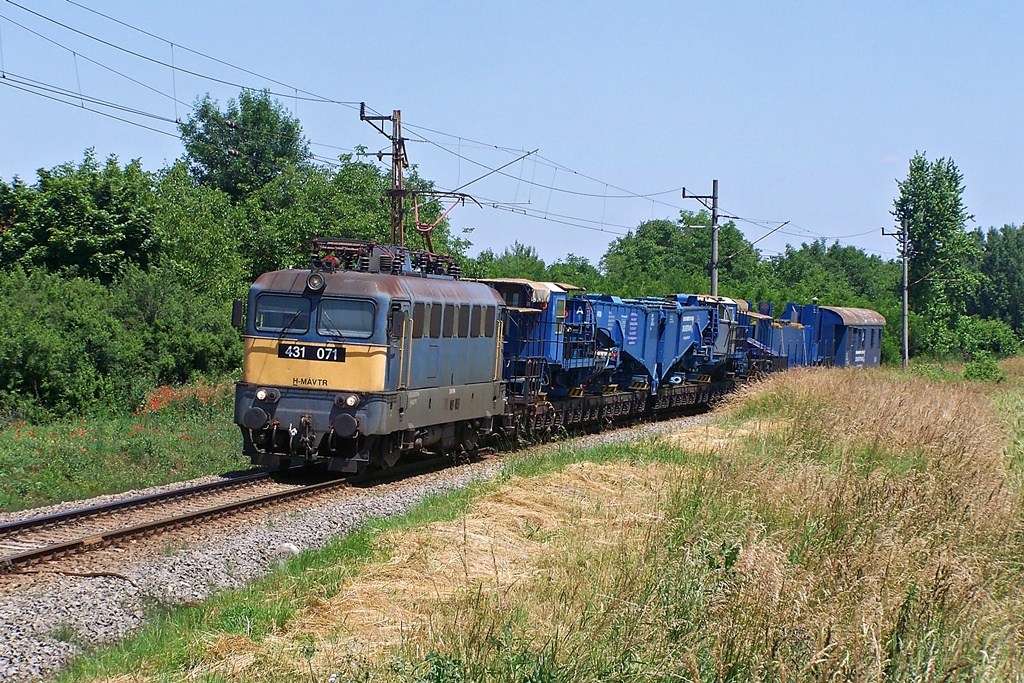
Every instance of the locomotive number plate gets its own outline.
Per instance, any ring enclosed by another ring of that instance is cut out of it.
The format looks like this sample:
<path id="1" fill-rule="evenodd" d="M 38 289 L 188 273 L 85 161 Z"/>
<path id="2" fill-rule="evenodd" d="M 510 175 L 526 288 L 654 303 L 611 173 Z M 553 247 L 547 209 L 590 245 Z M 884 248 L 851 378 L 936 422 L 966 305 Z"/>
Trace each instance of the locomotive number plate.
<path id="1" fill-rule="evenodd" d="M 295 360 L 310 360 L 340 362 L 345 362 L 345 347 L 331 347 L 319 345 L 291 343 L 278 345 L 278 357 Z"/>

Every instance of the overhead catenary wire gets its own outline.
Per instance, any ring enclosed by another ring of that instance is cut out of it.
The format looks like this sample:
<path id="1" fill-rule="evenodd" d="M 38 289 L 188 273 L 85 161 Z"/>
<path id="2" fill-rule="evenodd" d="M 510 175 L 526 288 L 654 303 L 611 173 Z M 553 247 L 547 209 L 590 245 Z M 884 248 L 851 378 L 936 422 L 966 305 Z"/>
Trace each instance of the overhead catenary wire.
<path id="1" fill-rule="evenodd" d="M 11 0 L 5 0 L 10 4 L 38 17 L 97 42 L 125 52 L 131 55 L 171 69 L 173 73 L 177 71 L 246 90 L 256 90 L 246 85 L 212 77 L 193 71 L 176 67 L 173 61 L 173 50 L 175 46 L 212 61 L 291 89 L 297 98 L 298 88 L 287 83 L 231 63 L 194 49 L 179 45 L 173 41 L 88 7 L 72 0 L 68 0 L 69 3 L 118 24 L 171 45 L 172 59 L 170 64 L 132 50 L 125 48 L 46 16 Z M 537 156 L 556 170 L 551 185 L 540 184 L 533 180 L 524 181 L 521 174 L 517 179 L 506 173 L 500 174 L 532 186 L 536 185 L 549 191 L 549 204 L 552 192 L 556 192 L 585 197 L 600 198 L 606 203 L 608 199 L 627 199 L 644 198 L 678 210 L 680 206 L 653 199 L 655 197 L 676 192 L 677 189 L 648 193 L 637 193 L 610 183 L 605 183 L 606 189 L 604 193 L 583 192 L 554 186 L 554 180 L 559 169 L 594 182 L 603 182 L 544 156 Z M 453 152 L 440 143 L 429 139 L 424 136 L 422 140 L 456 156 L 460 159 L 479 166 L 490 172 L 501 172 L 464 155 L 460 151 Z M 423 126 L 407 123 L 407 128 L 423 130 L 450 137 L 461 141 L 466 138 Z M 350 105 L 354 107 L 355 103 L 336 100 L 302 90 L 302 92 L 312 95 L 314 101 L 327 102 Z M 514 148 L 492 145 L 478 141 L 470 140 L 475 144 L 511 153 Z M 606 191 L 609 186 L 625 194 L 610 194 Z M 176 104 L 181 102 L 173 95 L 169 96 L 161 92 L 166 97 L 170 97 Z M 330 146 L 310 141 L 310 144 Z M 282 97 L 283 93 L 270 93 Z"/>
<path id="2" fill-rule="evenodd" d="M 82 54 L 59 42 L 21 23 L 14 20 L 0 12 L 0 19 L 6 20 L 12 24 L 61 49 L 66 51 L 71 54 L 76 55 L 93 64 L 152 92 L 166 98 L 174 100 L 176 104 L 180 103 L 186 106 L 192 106 L 187 103 L 176 100 L 173 96 L 166 93 L 152 86 L 134 78 L 120 71 Z"/>
<path id="3" fill-rule="evenodd" d="M 15 73 L 6 72 L 7 85 L 20 85 L 16 89 L 43 96 L 47 99 L 82 108 L 93 113 L 105 114 L 101 111 L 83 106 L 85 102 L 101 107 L 179 126 L 179 121 L 162 115 L 131 107 L 100 98 L 87 95 L 80 91 L 75 91 Z M 110 118 L 131 123 L 141 128 L 180 138 L 180 133 L 172 133 L 144 125 L 116 116 L 110 116 Z M 321 155 L 310 153 L 311 158 L 334 166 L 339 166 L 337 161 Z M 235 124 L 236 129 L 258 135 L 284 135 L 249 129 Z M 309 141 L 310 145 L 325 147 L 345 152 L 354 152 L 355 150 Z M 77 104 L 62 98 L 76 98 L 81 101 Z M 49 92 L 50 96 L 42 95 Z"/>
<path id="4" fill-rule="evenodd" d="M 557 187 L 553 185 L 546 185 L 539 183 L 523 180 L 526 184 L 535 186 L 555 192 L 584 197 L 607 199 L 645 199 L 649 197 L 643 195 L 629 194 L 621 194 L 612 195 L 597 193 L 584 192 Z M 424 139 L 424 141 L 450 154 L 457 156 L 461 159 L 484 169 L 494 171 L 494 169 L 481 162 L 452 151 L 432 140 Z M 501 175 L 512 180 L 520 180 L 508 173 L 500 172 Z M 675 205 L 665 204 L 674 208 L 680 208 Z M 564 170 L 556 167 L 556 170 Z"/>
<path id="5" fill-rule="evenodd" d="M 2 24 L 0 24 L 0 77 L 5 77 L 5 68 L 3 52 L 3 41 Z"/>
<path id="6" fill-rule="evenodd" d="M 132 77 L 97 60 L 88 57 L 51 38 L 0 13 L 1 18 L 66 51 L 114 74 L 173 101 L 175 105 L 175 120 L 177 120 L 177 105 L 180 104 L 194 110 L 195 108 L 191 103 L 180 100 L 176 97 L 176 93 L 170 94 Z M 177 88 L 173 78 L 174 73 L 178 71 L 192 75 L 197 75 L 192 72 L 175 68 L 173 62 L 173 48 L 177 47 L 224 65 L 278 84 L 289 86 L 273 79 L 205 54 L 177 44 L 162 38 L 109 16 L 98 12 L 93 12 L 110 20 L 152 37 L 162 40 L 170 45 L 172 50 L 172 60 L 169 65 L 163 62 L 151 59 L 143 55 L 139 55 L 133 51 L 127 51 L 128 53 L 170 68 L 172 72 L 172 87 Z M 354 149 L 319 142 L 312 140 L 307 140 L 310 145 L 354 154 Z M 355 103 L 333 100 L 314 94 L 313 98 L 326 103 L 350 105 Z M 67 27 L 63 24 L 47 18 L 47 20 L 108 45 L 112 45 L 74 28 Z M 239 85 L 239 89 L 256 92 L 258 88 Z M 84 9 L 90 9 L 81 4 L 67 0 L 69 2 Z M 5 0 L 11 4 L 23 9 L 21 5 L 10 0 Z M 267 135 L 267 131 L 257 131 L 263 135 Z M 40 14 L 32 12 L 38 16 L 45 18 Z M 279 95 L 275 93 L 268 93 L 274 95 Z M 293 88 L 297 92 L 301 91 Z"/>
<path id="7" fill-rule="evenodd" d="M 124 113 L 131 114 L 176 125 L 176 121 L 171 118 L 140 110 L 86 95 L 81 91 L 74 91 L 54 85 L 35 80 L 9 71 L 6 77 L 8 81 L 29 88 L 36 89 L 42 92 L 48 92 L 53 95 L 77 99 L 80 101 L 80 106 L 84 106 L 84 102 L 120 111 Z"/>
<path id="8" fill-rule="evenodd" d="M 80 53 L 54 39 L 0 13 L 0 18 L 71 54 L 76 61 L 76 78 L 79 83 L 79 96 L 81 96 L 80 78 L 78 74 L 77 61 L 79 57 L 105 70 L 163 97 L 170 99 L 175 103 L 175 122 L 178 122 L 176 105 L 181 104 L 192 110 L 196 109 L 192 104 L 177 99 L 176 94 L 168 94 L 121 71 Z M 93 98 L 95 104 L 137 114 L 145 117 L 167 121 L 166 117 Z M 310 145 L 350 153 L 355 153 L 353 149 L 318 142 L 311 140 L 306 140 Z M 236 129 L 266 135 L 271 134 L 266 131 L 254 131 L 235 125 Z M 20 77 L 25 80 L 33 81 L 25 75 Z M 337 165 L 335 161 L 331 160 L 326 163 Z M 34 81 L 38 85 L 46 85 L 39 81 Z M 244 88 L 255 92 L 256 88 Z M 52 88 L 58 88 L 58 86 L 48 86 Z"/>
<path id="9" fill-rule="evenodd" d="M 11 0 L 4 1 L 32 15 L 93 41 L 151 63 L 202 79 L 244 90 L 255 91 L 260 89 L 206 74 L 179 67 L 164 61 L 124 47 L 103 39 L 59 21 Z M 354 109 L 358 108 L 358 103 L 331 99 L 320 96 L 314 95 L 303 99 L 346 106 Z M 268 90 L 268 93 L 277 97 L 288 97 L 292 95 Z M 277 82 L 267 77 L 267 81 Z"/>
<path id="10" fill-rule="evenodd" d="M 109 113 L 85 107 L 85 110 L 141 128 L 172 137 L 178 138 L 178 134 L 148 126 L 132 120 L 114 115 Z M 72 102 L 27 88 L 18 85 L 5 78 L 0 80 L 0 85 L 3 85 L 34 94 L 38 96 L 78 108 L 82 108 Z"/>
<path id="11" fill-rule="evenodd" d="M 599 184 L 605 185 L 626 194 L 620 195 L 592 194 L 587 196 L 606 198 L 640 198 L 647 199 L 660 196 L 678 193 L 682 188 L 678 188 L 650 193 L 637 193 L 580 172 L 537 153 L 536 158 L 546 163 L 540 164 L 564 171 Z M 404 127 L 415 130 L 421 130 L 448 137 L 461 141 L 468 141 L 482 148 L 499 150 L 509 153 L 521 153 L 525 150 L 480 141 L 415 124 L 406 123 Z M 417 142 L 426 142 L 445 149 L 444 144 L 422 136 Z M 674 204 L 658 202 L 673 208 L 682 208 Z M 538 185 L 546 189 L 551 189 L 547 186 Z"/>
<path id="12" fill-rule="evenodd" d="M 298 88 L 293 85 L 270 77 L 226 61 L 202 52 L 174 42 L 168 39 L 96 10 L 73 0 L 66 0 L 68 3 L 125 27 L 152 38 L 168 43 L 173 47 L 177 47 L 190 53 L 247 74 L 293 90 L 295 95 L 301 92 L 319 101 L 357 108 L 360 102 L 335 100 L 315 93 Z"/>
<path id="13" fill-rule="evenodd" d="M 536 220 L 543 220 L 561 225 L 619 236 L 626 236 L 634 230 L 633 226 L 610 224 L 581 217 L 536 210 L 515 206 L 511 203 L 494 200 L 483 200 L 496 209 L 512 212 Z M 34 94 L 71 106 L 77 106 L 72 102 L 64 98 L 76 97 L 76 92 L 15 74 L 9 74 L 8 86 Z M 79 93 L 77 96 L 86 100 L 91 104 L 150 118 L 167 123 L 176 124 L 174 120 L 167 117 L 136 109 Z M 86 108 L 86 110 L 120 121 L 172 137 L 178 137 L 177 134 L 143 125 L 118 116 L 97 110 Z M 497 172 L 502 168 L 521 160 L 522 156 L 509 162 L 505 166 L 490 170 L 483 175 L 451 191 L 456 192 L 471 184 Z M 312 159 L 338 167 L 338 162 L 312 153 Z M 727 216 L 753 224 L 758 224 L 754 221 L 736 216 Z M 628 232 L 607 229 L 610 227 L 620 228 Z M 602 226 L 587 225 L 583 223 L 594 223 Z M 699 228 L 708 226 L 688 226 L 692 228 Z M 262 130 L 255 132 L 265 134 Z M 52 95 L 44 95 L 47 91 Z"/>
<path id="14" fill-rule="evenodd" d="M 175 121 L 177 117 L 177 103 L 193 106 L 178 99 L 174 74 L 181 73 L 248 91 L 255 91 L 260 89 L 176 66 L 174 54 L 175 47 L 214 62 L 292 90 L 289 94 L 265 90 L 269 94 L 280 97 L 292 97 L 297 100 L 336 104 L 355 108 L 357 103 L 349 101 L 339 100 L 319 95 L 215 57 L 206 53 L 185 46 L 89 7 L 73 0 L 67 0 L 69 4 L 152 38 L 167 43 L 171 49 L 171 63 L 126 48 L 47 16 L 13 0 L 4 0 L 9 4 L 62 28 L 130 55 L 170 69 L 172 76 L 172 94 L 168 94 L 123 74 L 120 75 L 169 99 L 175 104 Z M 553 221 L 587 229 L 596 229 L 591 226 L 579 225 L 584 222 L 600 223 L 588 219 L 549 212 L 552 193 L 560 193 L 581 197 L 602 199 L 602 221 L 608 199 L 645 199 L 652 202 L 652 219 L 655 203 L 670 207 L 675 210 L 682 210 L 678 205 L 656 200 L 658 196 L 677 192 L 677 189 L 646 193 L 633 192 L 614 184 L 605 182 L 541 155 L 537 154 L 534 158 L 534 169 L 530 181 L 526 179 L 521 169 L 518 177 L 505 173 L 499 174 L 520 184 L 524 183 L 531 188 L 536 187 L 548 190 L 548 209 L 542 214 L 538 211 L 530 210 L 534 218 L 548 220 L 558 217 L 568 219 Z M 443 143 L 425 138 L 419 141 L 431 144 L 438 148 L 456 156 L 461 162 L 466 161 L 490 172 L 485 175 L 491 175 L 495 167 L 480 162 L 463 154 L 463 140 L 484 148 L 494 149 L 506 153 L 522 152 L 511 147 L 490 144 L 413 123 L 406 122 L 406 127 L 413 130 L 418 130 L 448 137 L 458 141 L 459 147 L 458 151 L 452 153 Z M 582 191 L 556 186 L 555 181 L 559 170 L 590 181 L 605 184 L 604 193 Z M 99 98 L 89 98 L 95 106 L 111 108 L 141 116 L 153 117 L 149 113 L 114 103 L 104 101 Z M 545 185 L 534 180 L 537 165 L 551 166 L 555 171 L 551 184 Z M 791 226 L 797 229 L 827 239 L 843 239 L 860 236 L 867 233 L 834 237 L 814 232 L 798 226 Z M 351 152 L 355 150 L 327 144 L 310 140 L 306 140 L 310 145 Z M 312 159 L 336 166 L 337 162 L 312 153 Z M 0 42 L 0 70 L 4 70 L 2 44 Z M 118 72 L 94 60 L 88 60 L 114 73 Z M 17 89 L 43 95 L 30 88 L 22 87 Z M 757 225 L 755 221 L 737 217 L 737 219 Z M 607 191 L 609 187 L 623 194 L 612 194 Z M 110 115 L 87 107 L 87 110 L 109 116 Z M 598 231 L 614 234 L 622 233 L 605 230 Z M 782 234 L 799 235 L 782 230 Z M 76 58 L 81 55 L 75 51 L 71 51 Z M 47 97 L 68 104 L 56 97 Z M 310 97 L 298 97 L 300 92 Z M 148 126 L 143 125 L 139 127 L 157 130 Z M 257 131 L 257 133 L 267 135 L 266 131 Z M 631 230 L 627 226 L 613 226 Z M 156 130 L 166 135 L 174 134 Z M 136 122 L 124 121 L 138 126 Z M 125 120 L 115 116 L 110 117 L 120 120 Z M 83 104 L 86 98 L 82 96 Z M 166 116 L 159 119 L 166 120 Z"/>

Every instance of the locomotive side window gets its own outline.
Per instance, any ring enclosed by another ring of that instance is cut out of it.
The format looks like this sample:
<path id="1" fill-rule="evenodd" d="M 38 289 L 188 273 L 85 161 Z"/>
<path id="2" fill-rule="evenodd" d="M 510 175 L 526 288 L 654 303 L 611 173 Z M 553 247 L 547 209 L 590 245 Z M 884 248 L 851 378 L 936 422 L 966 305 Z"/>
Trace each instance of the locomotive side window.
<path id="1" fill-rule="evenodd" d="M 465 338 L 469 336 L 470 320 L 470 306 L 466 305 L 458 306 L 459 310 L 458 321 L 458 337 Z"/>
<path id="2" fill-rule="evenodd" d="M 481 337 L 483 317 L 483 307 L 479 305 L 474 305 L 472 308 L 472 313 L 470 329 L 470 336 L 474 338 Z"/>
<path id="3" fill-rule="evenodd" d="M 441 338 L 442 324 L 442 305 L 439 303 L 432 303 L 430 307 L 430 338 Z"/>
<path id="4" fill-rule="evenodd" d="M 455 329 L 456 306 L 449 304 L 445 304 L 444 310 L 443 337 L 448 338 L 453 337 Z"/>
<path id="5" fill-rule="evenodd" d="M 425 319 L 425 303 L 415 303 L 413 311 L 413 319 L 412 338 L 421 338 L 423 335 Z"/>
<path id="6" fill-rule="evenodd" d="M 496 311 L 496 307 L 492 306 L 487 307 L 485 327 L 485 333 L 488 338 L 494 337 L 495 333 Z"/>
<path id="7" fill-rule="evenodd" d="M 302 334 L 308 332 L 310 324 L 310 315 L 311 305 L 308 299 L 301 297 L 277 295 L 262 295 L 257 298 L 255 316 L 254 320 L 256 329 L 265 332 L 275 332 L 279 333 L 290 332 Z"/>
<path id="8" fill-rule="evenodd" d="M 348 338 L 368 338 L 372 336 L 374 331 L 375 305 L 372 301 L 361 300 L 331 299 L 324 298 L 320 300 L 317 324 L 317 332 L 322 335 L 329 336 L 338 336 Z"/>

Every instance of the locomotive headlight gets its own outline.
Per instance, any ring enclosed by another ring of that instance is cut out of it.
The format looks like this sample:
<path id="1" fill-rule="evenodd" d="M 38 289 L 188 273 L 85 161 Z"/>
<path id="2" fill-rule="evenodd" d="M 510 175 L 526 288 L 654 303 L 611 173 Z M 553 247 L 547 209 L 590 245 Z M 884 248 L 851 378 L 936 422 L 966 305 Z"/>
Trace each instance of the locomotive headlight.
<path id="1" fill-rule="evenodd" d="M 358 406 L 360 402 L 360 397 L 356 394 L 349 394 L 344 393 L 335 395 L 334 402 L 338 408 L 354 408 Z"/>
<path id="2" fill-rule="evenodd" d="M 307 277 L 306 284 L 307 288 L 313 291 L 319 291 L 325 286 L 325 279 L 323 275 L 319 273 L 312 273 Z"/>
<path id="3" fill-rule="evenodd" d="M 257 401 L 271 403 L 276 403 L 281 397 L 280 391 L 274 388 L 258 388 L 254 395 Z"/>

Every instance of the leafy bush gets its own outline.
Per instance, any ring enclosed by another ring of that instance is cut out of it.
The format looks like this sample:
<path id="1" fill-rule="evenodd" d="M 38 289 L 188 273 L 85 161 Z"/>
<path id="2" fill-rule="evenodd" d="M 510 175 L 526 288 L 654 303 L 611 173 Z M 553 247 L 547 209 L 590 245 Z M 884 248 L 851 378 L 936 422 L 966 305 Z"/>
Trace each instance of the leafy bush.
<path id="1" fill-rule="evenodd" d="M 138 159 L 122 167 L 113 154 L 101 166 L 93 150 L 88 149 L 81 164 L 66 163 L 49 170 L 39 169 L 37 183 L 31 187 L 17 179 L 10 186 L 0 180 L 0 224 L 7 223 L 0 232 L 0 266 L 10 268 L 17 264 L 29 270 L 41 268 L 70 277 L 78 276 L 97 279 L 106 284 L 114 281 L 126 263 L 147 267 L 153 254 L 159 250 L 159 241 L 153 229 L 154 196 L 152 175 L 143 171 Z"/>
<path id="2" fill-rule="evenodd" d="M 989 353 L 999 359 L 1016 355 L 1021 352 L 1021 343 L 1014 331 L 1008 324 L 999 320 L 985 320 L 975 316 L 960 318 L 957 325 L 958 331 L 962 335 L 965 354 L 973 355 L 979 352 Z"/>
<path id="3" fill-rule="evenodd" d="M 973 359 L 965 365 L 963 375 L 965 379 L 975 381 L 1002 382 L 1006 381 L 1007 375 L 998 365 L 994 356 L 990 353 L 986 351 L 980 351 L 974 355 Z"/>
<path id="4" fill-rule="evenodd" d="M 0 339 L 0 417 L 33 419 L 87 412 L 100 408 L 131 411 L 143 402 L 148 391 L 158 384 L 184 382 L 197 373 L 221 374 L 238 366 L 242 348 L 237 334 L 230 326 L 230 314 L 225 305 L 215 305 L 185 290 L 172 276 L 157 269 L 147 274 L 132 268 L 109 289 L 94 281 L 77 278 L 69 279 L 39 271 L 28 274 L 18 268 L 8 273 L 0 273 L 0 327 L 6 331 Z"/>

